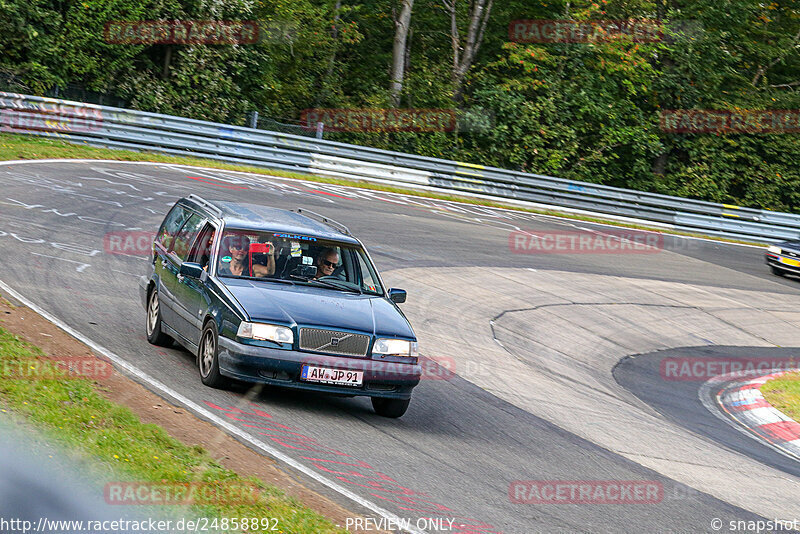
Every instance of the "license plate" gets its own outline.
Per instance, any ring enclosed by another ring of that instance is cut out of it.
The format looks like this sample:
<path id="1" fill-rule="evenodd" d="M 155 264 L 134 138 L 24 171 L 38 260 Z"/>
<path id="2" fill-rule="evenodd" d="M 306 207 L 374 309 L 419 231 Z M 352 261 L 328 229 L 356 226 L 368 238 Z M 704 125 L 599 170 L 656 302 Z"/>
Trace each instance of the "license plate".
<path id="1" fill-rule="evenodd" d="M 780 257 L 779 260 L 780 263 L 786 264 L 791 266 L 800 267 L 800 261 L 782 257 Z"/>
<path id="2" fill-rule="evenodd" d="M 356 386 L 361 386 L 363 382 L 363 371 L 334 369 L 330 368 L 303 365 L 301 373 L 301 379 L 307 381 L 337 385 Z"/>

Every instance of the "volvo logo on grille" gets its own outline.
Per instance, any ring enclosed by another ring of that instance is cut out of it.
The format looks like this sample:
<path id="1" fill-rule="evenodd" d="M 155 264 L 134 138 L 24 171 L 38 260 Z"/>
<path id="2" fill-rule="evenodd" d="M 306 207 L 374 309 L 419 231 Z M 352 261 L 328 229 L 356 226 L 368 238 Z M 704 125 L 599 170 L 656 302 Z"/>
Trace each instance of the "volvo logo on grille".
<path id="1" fill-rule="evenodd" d="M 370 336 L 339 331 L 309 328 L 300 328 L 299 341 L 300 349 L 316 352 L 326 352 L 361 357 L 366 356 L 370 340 Z"/>

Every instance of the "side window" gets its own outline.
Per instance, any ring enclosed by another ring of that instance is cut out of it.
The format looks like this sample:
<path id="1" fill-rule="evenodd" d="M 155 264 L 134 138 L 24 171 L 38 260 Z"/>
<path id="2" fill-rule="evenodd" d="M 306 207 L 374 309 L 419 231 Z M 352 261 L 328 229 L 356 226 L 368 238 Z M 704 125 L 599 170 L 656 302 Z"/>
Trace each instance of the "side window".
<path id="1" fill-rule="evenodd" d="M 156 242 L 161 244 L 165 250 L 169 250 L 179 230 L 191 214 L 187 209 L 179 205 L 174 206 L 165 219 L 156 238 Z"/>
<path id="2" fill-rule="evenodd" d="M 174 238 L 170 252 L 180 262 L 186 261 L 192 244 L 199 233 L 200 227 L 204 219 L 200 216 L 196 214 L 192 214 Z"/>
<path id="3" fill-rule="evenodd" d="M 366 262 L 362 253 L 356 253 L 362 280 L 362 289 L 374 292 L 379 292 L 381 288 L 374 277 Z"/>
<path id="4" fill-rule="evenodd" d="M 211 224 L 207 223 L 203 227 L 199 234 L 199 236 L 192 247 L 192 249 L 187 261 L 197 263 L 206 268 L 210 261 L 213 239 L 216 231 Z"/>

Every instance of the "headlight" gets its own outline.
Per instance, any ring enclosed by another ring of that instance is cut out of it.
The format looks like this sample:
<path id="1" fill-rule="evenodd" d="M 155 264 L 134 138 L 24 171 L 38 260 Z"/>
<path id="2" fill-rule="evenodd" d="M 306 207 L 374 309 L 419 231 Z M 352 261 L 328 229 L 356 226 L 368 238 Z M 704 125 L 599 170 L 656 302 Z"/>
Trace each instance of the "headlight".
<path id="1" fill-rule="evenodd" d="M 410 357 L 418 357 L 418 343 L 405 340 L 380 338 L 376 340 L 373 349 L 373 354 L 392 355 Z"/>
<path id="2" fill-rule="evenodd" d="M 781 248 L 773 245 L 772 245 L 768 247 L 768 252 L 781 255 L 782 251 Z"/>
<path id="3" fill-rule="evenodd" d="M 273 341 L 280 343 L 293 343 L 293 331 L 289 328 L 282 326 L 266 324 L 246 322 L 242 321 L 238 329 L 237 336 L 244 338 Z"/>

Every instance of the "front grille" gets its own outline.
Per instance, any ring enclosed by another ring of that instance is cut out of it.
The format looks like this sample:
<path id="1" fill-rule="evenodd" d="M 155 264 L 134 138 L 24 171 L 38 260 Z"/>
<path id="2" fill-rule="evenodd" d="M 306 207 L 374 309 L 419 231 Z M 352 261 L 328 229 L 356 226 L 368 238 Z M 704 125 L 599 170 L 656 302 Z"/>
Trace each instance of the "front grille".
<path id="1" fill-rule="evenodd" d="M 347 332 L 308 328 L 301 328 L 299 335 L 299 345 L 301 350 L 306 350 L 311 351 L 364 357 L 367 353 L 370 339 L 368 335 L 355 334 Z"/>

